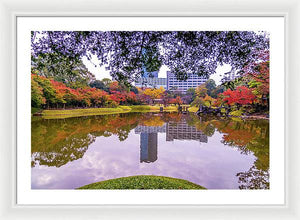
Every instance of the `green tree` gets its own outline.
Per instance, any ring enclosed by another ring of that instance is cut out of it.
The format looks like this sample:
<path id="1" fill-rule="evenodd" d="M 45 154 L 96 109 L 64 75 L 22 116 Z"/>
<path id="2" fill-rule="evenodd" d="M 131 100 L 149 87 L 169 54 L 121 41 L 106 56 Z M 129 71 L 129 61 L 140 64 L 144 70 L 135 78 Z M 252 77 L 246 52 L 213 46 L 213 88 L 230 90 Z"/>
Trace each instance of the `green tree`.
<path id="1" fill-rule="evenodd" d="M 87 86 L 89 82 L 95 78 L 93 74 L 89 72 L 87 68 L 83 63 L 81 59 L 74 59 L 71 57 L 58 55 L 57 53 L 41 53 L 38 57 L 32 56 L 31 59 L 31 64 L 32 72 L 36 72 L 37 74 L 48 78 L 52 78 L 57 81 L 62 82 L 69 86 L 73 88 L 77 88 Z"/>
<path id="2" fill-rule="evenodd" d="M 56 103 L 56 92 L 50 80 L 44 77 L 40 77 L 36 75 L 32 75 L 33 80 L 38 83 L 41 88 L 43 89 L 43 93 L 46 100 L 46 104 L 48 108 L 49 107 Z"/>
<path id="3" fill-rule="evenodd" d="M 218 94 L 223 93 L 225 91 L 225 87 L 222 85 L 218 85 L 211 93 L 211 97 L 216 98 L 218 97 Z"/>
<path id="4" fill-rule="evenodd" d="M 215 88 L 216 88 L 216 84 L 214 80 L 212 79 L 208 79 L 205 84 L 205 86 L 207 89 L 207 94 L 210 96 L 212 96 L 212 94 Z"/>
<path id="5" fill-rule="evenodd" d="M 106 87 L 110 87 L 109 86 L 112 81 L 112 80 L 108 78 L 104 78 L 103 77 L 102 82 Z"/>
<path id="6" fill-rule="evenodd" d="M 40 108 L 42 105 L 46 103 L 46 100 L 44 96 L 43 95 L 43 88 L 35 81 L 31 77 L 31 106 L 34 107 Z"/>
<path id="7" fill-rule="evenodd" d="M 95 81 L 90 82 L 89 86 L 93 88 L 95 88 L 103 90 L 107 92 L 109 91 L 109 87 L 107 86 L 106 85 L 103 81 L 97 80 L 93 80 Z"/>

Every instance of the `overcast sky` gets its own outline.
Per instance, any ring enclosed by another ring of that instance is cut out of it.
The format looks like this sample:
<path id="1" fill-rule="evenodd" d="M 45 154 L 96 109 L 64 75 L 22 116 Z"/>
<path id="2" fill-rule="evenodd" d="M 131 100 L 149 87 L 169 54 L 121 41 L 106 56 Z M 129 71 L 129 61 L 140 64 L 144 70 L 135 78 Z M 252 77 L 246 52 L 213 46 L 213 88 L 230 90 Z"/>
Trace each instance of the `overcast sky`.
<path id="1" fill-rule="evenodd" d="M 83 63 L 85 64 L 89 71 L 95 75 L 96 79 L 101 80 L 104 78 L 107 78 L 112 79 L 111 75 L 110 77 L 109 71 L 105 70 L 105 68 L 104 66 L 100 67 L 93 65 L 99 63 L 98 59 L 95 57 L 94 56 L 90 62 L 85 56 L 83 59 Z M 223 74 L 230 71 L 231 67 L 230 65 L 226 64 L 227 65 L 219 66 L 218 67 L 217 66 L 216 73 L 210 76 L 210 79 L 214 79 L 216 83 L 216 85 L 220 85 L 221 84 L 221 80 L 223 76 Z M 168 68 L 168 67 L 163 65 L 160 69 L 159 72 L 158 77 L 165 78 L 166 78 L 166 71 L 170 70 Z"/>

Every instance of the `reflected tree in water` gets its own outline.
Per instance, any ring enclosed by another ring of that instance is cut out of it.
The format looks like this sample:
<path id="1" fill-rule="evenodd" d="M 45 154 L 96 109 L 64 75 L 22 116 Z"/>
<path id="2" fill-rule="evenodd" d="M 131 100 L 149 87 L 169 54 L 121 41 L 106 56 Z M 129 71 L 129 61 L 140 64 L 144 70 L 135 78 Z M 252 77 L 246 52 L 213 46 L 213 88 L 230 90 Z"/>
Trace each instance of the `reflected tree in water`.
<path id="1" fill-rule="evenodd" d="M 32 155 L 32 167 L 36 166 L 36 164 L 43 165 L 59 167 L 71 161 L 73 161 L 83 157 L 89 146 L 89 145 L 95 141 L 95 137 L 91 135 L 76 135 L 69 138 L 65 139 L 59 143 L 53 146 L 46 152 L 33 152 Z"/>
<path id="2" fill-rule="evenodd" d="M 245 172 L 241 172 L 237 174 L 238 180 L 240 184 L 240 189 L 269 189 L 269 125 L 267 121 L 263 120 L 247 120 L 242 122 L 236 121 L 232 121 L 226 128 L 221 131 L 225 133 L 223 137 L 223 143 L 230 146 L 235 147 L 243 154 L 247 155 L 251 153 L 256 157 L 254 164 L 249 170 Z"/>
<path id="3" fill-rule="evenodd" d="M 72 161 L 82 158 L 90 145 L 95 141 L 96 137 L 108 137 L 113 135 L 117 136 L 120 141 L 126 140 L 131 130 L 138 126 L 160 126 L 166 123 L 171 128 L 178 133 L 171 135 L 168 129 L 170 140 L 175 138 L 180 134 L 176 131 L 188 132 L 180 127 L 191 127 L 205 136 L 207 141 L 207 136 L 212 137 L 216 132 L 220 132 L 223 136 L 222 143 L 238 150 L 241 154 L 250 155 L 254 155 L 256 158 L 251 168 L 247 171 L 242 171 L 236 174 L 241 189 L 269 189 L 269 123 L 265 120 L 238 120 L 210 117 L 204 117 L 200 118 L 194 115 L 186 115 L 174 113 L 154 114 L 151 113 L 147 114 L 132 113 L 134 114 L 124 114 L 75 118 L 52 120 L 44 120 L 32 121 L 32 166 L 41 165 L 60 167 Z M 150 155 L 148 150 L 143 149 L 143 157 L 145 152 Z M 186 134 L 184 138 L 190 138 Z"/>
<path id="4" fill-rule="evenodd" d="M 128 114 L 126 117 L 119 115 L 98 116 L 90 117 L 75 118 L 52 120 L 40 120 L 32 122 L 32 160 L 31 164 L 33 168 L 36 164 L 59 167 L 68 163 L 69 162 L 82 158 L 90 145 L 95 141 L 96 137 L 102 136 L 107 137 L 115 134 L 121 142 L 127 139 L 130 131 L 135 128 L 138 124 L 143 122 L 143 118 L 138 114 Z"/>
<path id="5" fill-rule="evenodd" d="M 244 172 L 237 173 L 237 177 L 239 178 L 238 182 L 242 185 L 239 186 L 239 189 L 269 189 L 269 170 L 266 170 L 258 169 L 254 164 L 248 171 Z"/>
<path id="6" fill-rule="evenodd" d="M 243 154 L 247 155 L 252 154 L 256 157 L 256 159 L 252 167 L 247 171 L 237 173 L 238 181 L 240 184 L 239 189 L 269 189 L 269 122 L 265 120 L 257 120 L 225 119 L 217 119 L 213 117 L 206 117 L 198 118 L 197 116 L 191 115 L 188 120 L 189 124 L 194 126 L 208 136 L 212 136 L 216 129 L 223 134 L 223 138 L 222 143 L 237 149 Z"/>

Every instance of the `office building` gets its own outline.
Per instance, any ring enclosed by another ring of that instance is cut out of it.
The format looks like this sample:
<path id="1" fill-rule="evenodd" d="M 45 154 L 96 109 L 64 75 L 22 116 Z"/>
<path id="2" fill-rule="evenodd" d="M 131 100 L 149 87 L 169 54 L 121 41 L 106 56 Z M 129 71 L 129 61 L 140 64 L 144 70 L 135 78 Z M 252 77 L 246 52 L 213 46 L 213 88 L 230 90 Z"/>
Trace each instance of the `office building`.
<path id="1" fill-rule="evenodd" d="M 186 81 L 181 80 L 177 80 L 176 76 L 172 73 L 169 71 L 167 71 L 167 90 L 174 91 L 178 91 L 182 93 L 186 93 L 186 91 L 190 88 L 195 88 L 199 86 L 207 81 L 207 78 L 205 77 L 199 76 L 196 74 L 191 74 Z"/>
<path id="2" fill-rule="evenodd" d="M 141 78 L 140 78 L 135 82 L 135 86 L 138 87 L 156 88 L 160 88 L 161 86 L 165 89 L 167 89 L 167 79 L 165 78 L 149 77 L 143 77 Z"/>

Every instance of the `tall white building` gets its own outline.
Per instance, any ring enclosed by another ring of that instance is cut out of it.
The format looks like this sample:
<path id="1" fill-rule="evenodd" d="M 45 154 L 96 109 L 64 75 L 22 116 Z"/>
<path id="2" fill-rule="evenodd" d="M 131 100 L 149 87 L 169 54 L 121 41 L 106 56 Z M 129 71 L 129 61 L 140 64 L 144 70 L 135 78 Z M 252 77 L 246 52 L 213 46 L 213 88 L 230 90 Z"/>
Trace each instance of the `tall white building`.
<path id="1" fill-rule="evenodd" d="M 199 76 L 196 74 L 191 74 L 186 81 L 178 80 L 177 79 L 175 75 L 169 71 L 167 71 L 167 90 L 174 91 L 178 91 L 184 93 L 190 88 L 195 88 L 206 82 L 208 79 L 205 77 Z"/>
<path id="2" fill-rule="evenodd" d="M 166 78 L 146 77 L 141 77 L 143 78 L 139 78 L 135 83 L 135 86 L 140 87 L 158 88 L 160 88 L 162 86 L 165 90 L 167 87 L 167 80 Z"/>

